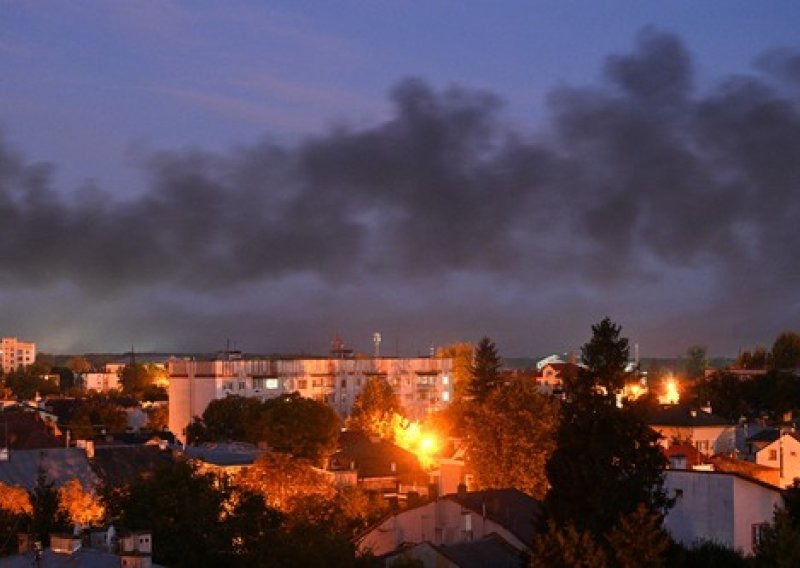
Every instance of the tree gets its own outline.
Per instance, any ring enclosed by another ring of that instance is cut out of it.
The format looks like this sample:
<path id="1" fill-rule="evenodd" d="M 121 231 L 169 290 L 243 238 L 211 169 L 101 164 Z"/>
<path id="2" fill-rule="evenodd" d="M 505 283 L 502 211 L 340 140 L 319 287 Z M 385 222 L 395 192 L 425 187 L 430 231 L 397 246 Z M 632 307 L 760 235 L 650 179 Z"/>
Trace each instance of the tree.
<path id="1" fill-rule="evenodd" d="M 294 459 L 288 455 L 275 452 L 267 452 L 256 460 L 253 465 L 243 471 L 236 479 L 237 485 L 248 490 L 262 495 L 269 506 L 285 512 L 291 512 L 294 506 L 294 500 L 298 498 L 312 496 L 317 499 L 328 499 L 334 496 L 335 490 L 329 478 L 317 471 L 306 461 Z"/>
<path id="2" fill-rule="evenodd" d="M 259 425 L 263 438 L 273 450 L 289 454 L 295 457 L 309 460 L 318 465 L 335 450 L 340 430 L 340 419 L 334 410 L 325 403 L 302 397 L 298 392 L 267 400 L 263 403 Z"/>
<path id="3" fill-rule="evenodd" d="M 51 533 L 63 531 L 68 528 L 68 517 L 60 510 L 59 497 L 58 491 L 54 488 L 54 482 L 47 479 L 45 471 L 41 466 L 38 471 L 36 485 L 29 493 L 31 508 L 30 534 L 45 546 L 49 545 Z"/>
<path id="4" fill-rule="evenodd" d="M 226 493 L 218 488 L 218 481 L 212 474 L 200 474 L 189 462 L 178 461 L 159 466 L 151 476 L 139 478 L 128 487 L 118 491 L 108 491 L 105 496 L 105 503 L 110 516 L 116 523 L 132 530 L 147 529 L 153 532 L 153 560 L 159 564 L 180 567 L 209 567 L 227 565 L 231 548 L 230 535 L 222 521 L 224 517 L 224 505 L 227 499 Z"/>
<path id="5" fill-rule="evenodd" d="M 84 357 L 77 356 L 69 359 L 66 365 L 67 368 L 75 374 L 82 374 L 90 371 L 92 367 L 91 363 Z"/>
<path id="6" fill-rule="evenodd" d="M 609 563 L 605 552 L 590 532 L 577 530 L 571 523 L 560 526 L 551 520 L 547 524 L 546 530 L 534 538 L 531 554 L 530 568 L 605 568 Z"/>
<path id="7" fill-rule="evenodd" d="M 120 372 L 120 381 L 122 385 L 122 389 L 125 394 L 138 395 L 154 384 L 154 377 L 146 365 L 138 363 L 133 363 L 125 366 Z"/>
<path id="8" fill-rule="evenodd" d="M 794 523 L 790 514 L 785 508 L 776 508 L 773 517 L 773 523 L 763 528 L 761 539 L 756 548 L 756 558 L 759 566 L 782 568 L 791 568 L 800 566 L 800 528 Z"/>
<path id="9" fill-rule="evenodd" d="M 261 416 L 262 405 L 257 399 L 237 396 L 229 396 L 222 399 L 216 399 L 210 402 L 203 413 L 202 419 L 195 417 L 187 429 L 187 436 L 189 444 L 197 444 L 205 442 L 242 441 L 257 443 L 261 436 L 256 426 Z"/>
<path id="10" fill-rule="evenodd" d="M 470 343 L 463 342 L 450 344 L 442 347 L 437 350 L 437 357 L 453 359 L 453 370 L 452 374 L 453 388 L 454 395 L 451 404 L 460 402 L 466 392 L 472 376 L 471 372 L 473 360 L 475 353 L 475 346 Z"/>
<path id="11" fill-rule="evenodd" d="M 19 486 L 10 486 L 0 482 L 0 556 L 16 552 L 16 534 L 29 525 L 32 508 L 28 492 Z"/>
<path id="12" fill-rule="evenodd" d="M 123 408 L 107 399 L 98 396 L 85 399 L 72 415 L 68 426 L 74 438 L 91 438 L 95 433 L 95 427 L 108 433 L 122 433 L 126 431 L 128 424 L 127 414 Z"/>
<path id="13" fill-rule="evenodd" d="M 350 417 L 347 422 L 348 428 L 363 432 L 368 435 L 379 436 L 385 438 L 391 437 L 391 432 L 386 431 L 385 425 L 389 422 L 390 417 L 395 414 L 402 414 L 402 407 L 399 400 L 392 387 L 384 378 L 375 376 L 369 378 L 362 391 L 355 399 Z"/>
<path id="14" fill-rule="evenodd" d="M 571 521 L 579 531 L 590 530 L 598 539 L 623 516 L 634 512 L 641 502 L 653 512 L 664 512 L 671 504 L 663 489 L 663 472 L 666 462 L 658 442 L 660 436 L 647 425 L 644 406 L 633 404 L 618 407 L 615 398 L 608 390 L 620 384 L 627 358 L 627 339 L 619 337 L 620 327 L 606 319 L 593 327 L 593 337 L 583 348 L 584 360 L 590 365 L 566 391 L 567 399 L 563 404 L 556 448 L 547 464 L 547 473 L 551 488 L 545 500 L 547 514 L 561 525 Z"/>
<path id="15" fill-rule="evenodd" d="M 153 406 L 147 413 L 148 417 L 146 428 L 153 431 L 160 431 L 168 426 L 168 420 L 169 410 L 167 405 Z"/>
<path id="16" fill-rule="evenodd" d="M 697 345 L 693 345 L 687 349 L 686 373 L 689 378 L 694 379 L 704 377 L 706 368 L 708 367 L 707 352 L 705 347 Z"/>
<path id="17" fill-rule="evenodd" d="M 73 478 L 68 482 L 60 487 L 58 491 L 59 497 L 59 509 L 72 523 L 84 526 L 97 525 L 101 523 L 104 518 L 105 513 L 105 509 L 100 501 L 90 492 L 85 490 L 81 484 L 77 479 Z"/>
<path id="18" fill-rule="evenodd" d="M 611 556 L 619 568 L 662 568 L 665 564 L 666 553 L 671 540 L 661 526 L 661 519 L 659 515 L 648 510 L 644 505 L 640 504 L 634 512 L 621 518 L 616 526 L 607 534 L 606 539 L 611 550 Z"/>
<path id="19" fill-rule="evenodd" d="M 499 371 L 502 364 L 495 345 L 488 337 L 484 337 L 479 343 L 475 350 L 473 362 L 470 371 L 470 382 L 468 388 L 468 393 L 478 402 L 484 401 L 495 388 L 500 385 L 500 380 Z"/>
<path id="20" fill-rule="evenodd" d="M 792 331 L 785 331 L 778 336 L 775 341 L 772 348 L 772 364 L 775 369 L 782 370 L 794 369 L 800 367 L 800 335 Z"/>
<path id="21" fill-rule="evenodd" d="M 592 327 L 592 339 L 582 347 L 582 358 L 589 371 L 588 379 L 582 381 L 584 385 L 588 383 L 591 389 L 597 386 L 602 387 L 610 397 L 624 388 L 627 376 L 626 369 L 629 357 L 628 339 L 620 336 L 621 328 L 607 317 Z"/>
<path id="22" fill-rule="evenodd" d="M 467 460 L 474 472 L 477 487 L 481 489 L 515 487 L 537 499 L 543 499 L 548 486 L 545 465 L 555 447 L 555 435 L 558 425 L 559 406 L 555 400 L 539 393 L 535 385 L 528 382 L 517 381 L 505 388 L 491 392 L 484 404 L 474 406 L 467 419 Z"/>

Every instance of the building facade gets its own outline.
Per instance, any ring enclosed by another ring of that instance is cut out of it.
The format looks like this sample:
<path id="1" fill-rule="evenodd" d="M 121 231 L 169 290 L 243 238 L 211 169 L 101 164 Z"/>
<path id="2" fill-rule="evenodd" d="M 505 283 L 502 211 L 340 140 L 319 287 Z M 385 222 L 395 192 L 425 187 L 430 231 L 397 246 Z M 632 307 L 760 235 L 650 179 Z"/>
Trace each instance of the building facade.
<path id="1" fill-rule="evenodd" d="M 170 378 L 169 393 L 169 428 L 180 440 L 185 441 L 185 429 L 193 417 L 201 415 L 211 401 L 233 395 L 265 399 L 296 392 L 303 396 L 327 403 L 343 417 L 349 415 L 356 396 L 361 393 L 368 380 L 373 377 L 384 378 L 392 387 L 410 418 L 421 418 L 448 405 L 453 395 L 453 359 L 432 357 L 402 358 L 376 357 L 366 358 L 229 359 L 224 358 L 209 360 L 172 359 L 167 364 Z"/>
<path id="2" fill-rule="evenodd" d="M 0 341 L 0 359 L 3 373 L 8 373 L 14 371 L 21 366 L 25 367 L 34 363 L 36 358 L 36 346 L 34 342 L 26 342 L 20 341 L 15 337 L 3 337 Z"/>

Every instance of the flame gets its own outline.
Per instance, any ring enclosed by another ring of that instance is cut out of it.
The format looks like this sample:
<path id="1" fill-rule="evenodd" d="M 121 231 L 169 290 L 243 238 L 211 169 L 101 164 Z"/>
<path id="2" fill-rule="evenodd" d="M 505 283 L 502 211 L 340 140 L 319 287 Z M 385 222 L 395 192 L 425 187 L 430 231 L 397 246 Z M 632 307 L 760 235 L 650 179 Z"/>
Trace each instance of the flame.
<path id="1" fill-rule="evenodd" d="M 659 403 L 667 405 L 678 404 L 680 397 L 678 385 L 677 381 L 672 376 L 666 380 L 664 387 L 664 394 L 659 397 Z"/>
<path id="2" fill-rule="evenodd" d="M 420 422 L 408 420 L 397 414 L 393 414 L 390 419 L 394 442 L 398 446 L 416 455 L 424 469 L 432 469 L 435 465 L 435 457 L 439 452 L 441 444 L 435 433 L 426 430 Z"/>

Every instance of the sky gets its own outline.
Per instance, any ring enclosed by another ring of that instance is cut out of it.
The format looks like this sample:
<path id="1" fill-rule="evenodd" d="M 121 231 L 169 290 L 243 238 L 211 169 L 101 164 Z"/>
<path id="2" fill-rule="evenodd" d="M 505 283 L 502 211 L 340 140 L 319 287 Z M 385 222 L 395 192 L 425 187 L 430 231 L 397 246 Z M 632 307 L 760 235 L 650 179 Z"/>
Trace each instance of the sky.
<path id="1" fill-rule="evenodd" d="M 792 1 L 624 1 L 416 2 L 74 1 L 0 0 L 0 334 L 36 341 L 40 350 L 58 353 L 121 351 L 214 351 L 230 341 L 243 351 L 265 353 L 325 353 L 335 333 L 357 350 L 370 351 L 373 332 L 382 332 L 384 354 L 426 354 L 432 346 L 491 337 L 505 356 L 535 356 L 579 350 L 600 318 L 611 317 L 645 356 L 678 356 L 697 343 L 719 356 L 770 343 L 784 329 L 800 330 L 800 35 L 800 4 Z"/>

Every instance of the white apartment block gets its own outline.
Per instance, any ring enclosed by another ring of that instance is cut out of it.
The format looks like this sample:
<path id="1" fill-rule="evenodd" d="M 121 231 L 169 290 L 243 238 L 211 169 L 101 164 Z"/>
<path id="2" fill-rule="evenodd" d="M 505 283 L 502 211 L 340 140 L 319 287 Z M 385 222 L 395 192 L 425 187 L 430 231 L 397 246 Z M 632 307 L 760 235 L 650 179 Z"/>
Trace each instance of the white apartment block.
<path id="1" fill-rule="evenodd" d="M 397 358 L 383 357 L 378 358 L 319 358 L 297 359 L 223 360 L 198 360 L 172 359 L 167 364 L 170 377 L 169 394 L 169 428 L 180 440 L 185 441 L 185 429 L 193 417 L 201 415 L 212 400 L 234 395 L 258 398 L 262 400 L 293 392 L 327 403 L 342 416 L 348 416 L 355 399 L 370 377 L 385 378 L 394 389 L 406 412 L 411 418 L 421 418 L 448 405 L 453 395 L 453 361 L 449 358 Z"/>
<path id="2" fill-rule="evenodd" d="M 92 371 L 83 373 L 82 377 L 84 389 L 93 390 L 100 392 L 107 392 L 111 390 L 121 390 L 122 387 L 120 379 L 121 370 L 124 368 L 124 364 L 116 363 L 110 363 L 105 365 L 104 371 Z"/>
<path id="3" fill-rule="evenodd" d="M 0 341 L 0 360 L 2 367 L 2 372 L 7 373 L 15 371 L 20 366 L 25 367 L 34 363 L 36 356 L 36 344 L 33 342 L 26 342 L 20 341 L 15 337 L 3 337 Z"/>

